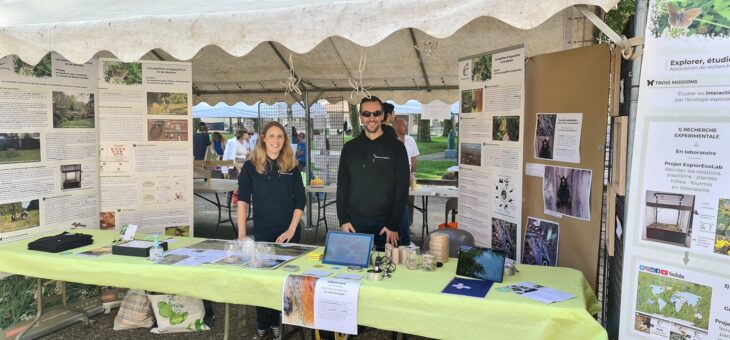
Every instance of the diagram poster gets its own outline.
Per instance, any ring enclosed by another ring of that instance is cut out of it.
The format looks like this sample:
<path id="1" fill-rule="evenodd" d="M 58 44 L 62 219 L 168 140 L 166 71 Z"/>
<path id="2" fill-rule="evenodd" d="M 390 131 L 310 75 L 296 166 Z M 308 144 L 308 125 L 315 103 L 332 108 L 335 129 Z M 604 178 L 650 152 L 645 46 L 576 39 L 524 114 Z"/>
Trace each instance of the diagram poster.
<path id="1" fill-rule="evenodd" d="M 728 232 L 730 188 L 730 112 L 727 108 L 730 101 L 730 22 L 721 1 L 674 2 L 655 0 L 649 6 L 632 160 L 627 221 L 624 230 L 626 236 L 622 298 L 622 306 L 635 306 L 622 313 L 620 337 L 668 339 L 730 339 L 730 284 L 727 277 L 730 272 L 730 236 Z"/>
<path id="2" fill-rule="evenodd" d="M 190 63 L 145 61 L 127 63 L 112 59 L 100 59 L 98 64 L 99 80 L 99 112 L 101 209 L 97 216 L 102 229 L 114 229 L 127 224 L 139 225 L 143 232 L 181 233 L 192 235 L 193 212 L 192 143 L 191 97 L 192 81 L 191 67 Z"/>
<path id="3" fill-rule="evenodd" d="M 98 228 L 99 194 L 97 115 L 97 62 L 93 60 L 84 64 L 73 64 L 55 53 L 49 53 L 35 65 L 29 65 L 15 56 L 8 56 L 0 60 L 0 243 L 9 242 L 58 229 L 78 228 Z"/>
<path id="4" fill-rule="evenodd" d="M 512 48 L 459 59 L 460 114 L 459 197 L 459 226 L 473 234 L 478 245 L 503 250 L 509 258 L 516 259 L 522 254 L 519 250 L 522 191 L 522 169 L 524 129 L 524 47 Z"/>

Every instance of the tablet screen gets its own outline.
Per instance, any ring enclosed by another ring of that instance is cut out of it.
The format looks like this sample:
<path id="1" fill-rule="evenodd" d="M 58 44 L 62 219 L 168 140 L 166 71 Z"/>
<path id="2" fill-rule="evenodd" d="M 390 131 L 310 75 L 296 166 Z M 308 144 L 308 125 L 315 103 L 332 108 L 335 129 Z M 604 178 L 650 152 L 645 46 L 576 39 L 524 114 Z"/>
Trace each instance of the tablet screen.
<path id="1" fill-rule="evenodd" d="M 370 234 L 335 232 L 328 232 L 325 247 L 325 251 L 323 259 L 324 264 L 360 267 L 365 268 L 369 266 L 374 237 Z"/>
<path id="2" fill-rule="evenodd" d="M 488 248 L 484 248 L 469 246 L 461 246 L 458 258 L 457 269 L 456 275 L 497 282 L 502 282 L 505 259 L 503 252 L 493 250 Z"/>

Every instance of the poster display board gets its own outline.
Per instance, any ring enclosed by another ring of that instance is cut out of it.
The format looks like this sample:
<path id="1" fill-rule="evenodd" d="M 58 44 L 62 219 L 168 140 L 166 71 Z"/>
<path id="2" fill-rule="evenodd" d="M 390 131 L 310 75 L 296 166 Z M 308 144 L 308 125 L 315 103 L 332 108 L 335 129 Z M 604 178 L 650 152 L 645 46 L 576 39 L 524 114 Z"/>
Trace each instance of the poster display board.
<path id="1" fill-rule="evenodd" d="M 657 0 L 650 3 L 634 141 L 627 216 L 620 337 L 655 339 L 730 339 L 730 275 L 730 165 L 730 115 L 727 108 L 730 101 L 730 42 L 728 22 L 717 2 L 699 1 L 688 4 Z"/>
<path id="2" fill-rule="evenodd" d="M 191 156 L 192 142 L 191 98 L 192 80 L 191 65 L 187 63 L 148 61 L 124 63 L 114 59 L 100 59 L 98 63 L 99 87 L 100 191 L 100 217 L 102 229 L 112 229 L 127 224 L 139 225 L 142 232 L 159 232 L 171 235 L 192 236 L 193 214 L 193 160 Z"/>
<path id="3" fill-rule="evenodd" d="M 522 208 L 522 168 L 524 137 L 524 68 L 525 50 L 522 46 L 459 59 L 460 114 L 459 197 L 459 226 L 473 234 L 477 245 L 502 250 L 508 258 L 517 260 L 521 254 L 519 250 Z"/>
<path id="4" fill-rule="evenodd" d="M 526 224 L 523 255 L 523 263 L 536 263 L 568 267 L 580 270 L 594 289 L 598 288 L 599 259 L 604 185 L 602 178 L 605 166 L 606 128 L 609 114 L 614 108 L 610 104 L 618 101 L 619 86 L 612 86 L 613 74 L 620 64 L 620 55 L 612 52 L 608 45 L 602 44 L 533 56 L 526 62 L 526 95 L 525 124 L 526 128 L 524 157 L 525 175 L 523 179 L 523 200 L 522 219 Z M 538 221 L 542 224 L 560 226 L 554 229 L 557 235 L 541 233 L 542 240 L 526 229 L 537 225 L 530 221 Z"/>
<path id="5" fill-rule="evenodd" d="M 10 242 L 60 228 L 81 227 L 96 228 L 98 221 L 99 201 L 97 93 L 97 60 L 80 65 L 69 62 L 56 53 L 49 53 L 35 66 L 27 64 L 15 56 L 10 56 L 0 59 L 0 243 Z"/>
<path id="6" fill-rule="evenodd" d="M 122 63 L 112 59 L 94 59 L 82 65 L 71 63 L 56 53 L 49 53 L 36 65 L 28 65 L 13 55 L 0 59 L 0 189 L 0 244 L 56 230 L 74 227 L 112 229 L 127 224 L 141 225 L 143 231 L 157 231 L 179 236 L 192 235 L 193 209 L 191 139 L 191 64 L 184 63 L 144 61 L 133 63 Z"/>

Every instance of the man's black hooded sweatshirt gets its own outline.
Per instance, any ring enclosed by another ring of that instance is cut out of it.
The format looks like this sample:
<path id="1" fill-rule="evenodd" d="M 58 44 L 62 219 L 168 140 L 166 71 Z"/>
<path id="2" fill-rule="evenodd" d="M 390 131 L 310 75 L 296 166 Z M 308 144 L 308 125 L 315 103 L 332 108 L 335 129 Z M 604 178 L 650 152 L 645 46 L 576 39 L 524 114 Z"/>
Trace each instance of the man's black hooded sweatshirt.
<path id="1" fill-rule="evenodd" d="M 398 231 L 408 196 L 409 176 L 409 169 L 406 149 L 404 145 L 392 135 L 385 133 L 374 140 L 369 139 L 364 131 L 359 136 L 345 144 L 341 154 L 338 172 L 337 189 L 337 211 L 340 224 L 361 222 L 384 221 L 387 228 L 392 231 Z"/>

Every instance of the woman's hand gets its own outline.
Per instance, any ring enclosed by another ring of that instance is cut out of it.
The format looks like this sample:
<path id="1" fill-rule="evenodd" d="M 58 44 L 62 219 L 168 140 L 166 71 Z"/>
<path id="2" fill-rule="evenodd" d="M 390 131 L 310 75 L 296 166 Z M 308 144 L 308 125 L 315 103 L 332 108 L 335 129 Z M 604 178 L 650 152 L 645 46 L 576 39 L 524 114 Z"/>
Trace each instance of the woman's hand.
<path id="1" fill-rule="evenodd" d="M 296 229 L 292 229 L 290 228 L 279 236 L 276 240 L 276 243 L 288 243 L 293 237 L 295 233 Z"/>

